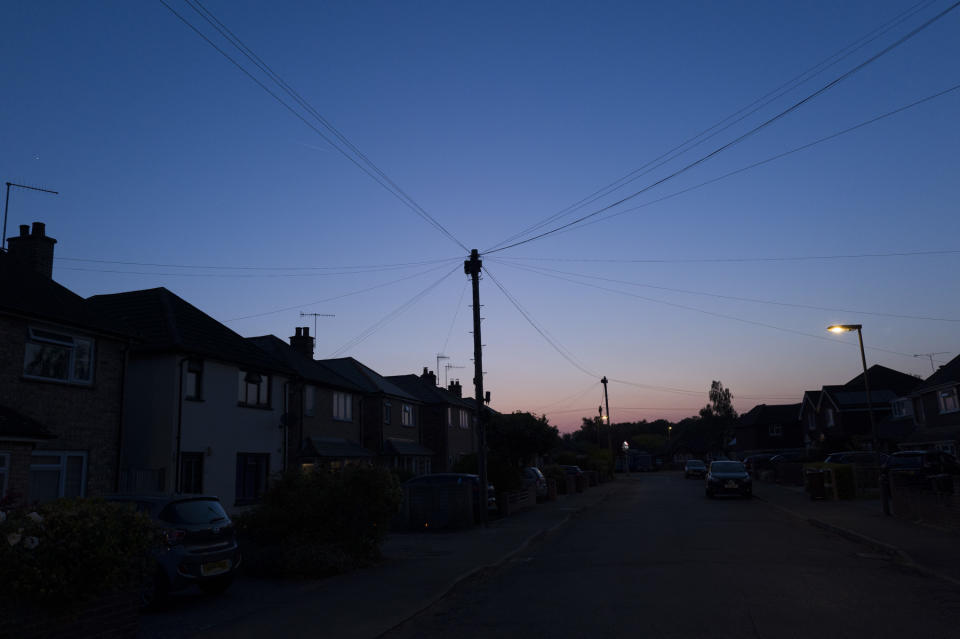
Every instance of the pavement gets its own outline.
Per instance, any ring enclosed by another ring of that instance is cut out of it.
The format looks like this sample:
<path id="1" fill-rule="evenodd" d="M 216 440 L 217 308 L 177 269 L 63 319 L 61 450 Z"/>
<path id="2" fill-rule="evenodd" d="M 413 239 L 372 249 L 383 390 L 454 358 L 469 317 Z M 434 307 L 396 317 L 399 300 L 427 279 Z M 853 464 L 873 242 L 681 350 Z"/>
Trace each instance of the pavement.
<path id="1" fill-rule="evenodd" d="M 210 624 L 176 635 L 210 637 L 289 636 L 302 633 L 305 628 L 322 628 L 325 636 L 376 638 L 430 607 L 465 581 L 501 565 L 599 503 L 616 495 L 627 481 L 642 481 L 643 475 L 635 476 L 602 484 L 510 516 L 468 530 L 391 532 L 382 549 L 385 559 L 376 566 L 339 576 L 288 587 L 280 593 L 246 604 Z M 884 516 L 878 500 L 836 501 L 811 501 L 801 488 L 758 482 L 754 485 L 754 497 L 807 523 L 866 546 L 919 573 L 960 588 L 960 535 Z"/>

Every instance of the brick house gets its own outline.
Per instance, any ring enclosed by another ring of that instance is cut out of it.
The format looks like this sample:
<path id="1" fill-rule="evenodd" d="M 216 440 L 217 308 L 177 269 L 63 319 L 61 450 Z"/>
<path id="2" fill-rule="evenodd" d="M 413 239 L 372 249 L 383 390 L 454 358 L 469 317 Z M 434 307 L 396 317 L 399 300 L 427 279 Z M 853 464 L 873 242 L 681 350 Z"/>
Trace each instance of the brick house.
<path id="1" fill-rule="evenodd" d="M 769 452 L 804 449 L 804 437 L 803 426 L 800 420 L 801 403 L 782 405 L 771 405 L 761 404 L 756 406 L 739 418 L 735 427 L 736 451 L 744 456 L 760 452 Z"/>
<path id="2" fill-rule="evenodd" d="M 377 454 L 377 463 L 409 474 L 418 475 L 432 472 L 433 450 L 423 444 L 421 426 L 422 401 L 352 357 L 334 359 L 318 360 L 326 367 L 361 389 L 362 395 L 360 421 L 362 434 L 361 445 Z"/>
<path id="3" fill-rule="evenodd" d="M 425 367 L 421 375 L 408 375 L 388 376 L 387 379 L 418 399 L 423 403 L 420 422 L 423 444 L 434 451 L 432 463 L 432 472 L 449 472 L 452 466 L 464 456 L 477 452 L 477 432 L 475 426 L 473 403 L 461 398 L 462 392 L 459 382 L 451 382 L 448 390 L 437 386 L 436 374 Z"/>
<path id="4" fill-rule="evenodd" d="M 358 443 L 363 440 L 362 403 L 362 389 L 313 358 L 314 338 L 310 336 L 309 327 L 297 327 L 288 344 L 273 335 L 251 338 L 250 341 L 273 357 L 284 363 L 294 374 L 288 388 L 288 407 L 285 419 L 288 436 L 287 454 L 288 466 L 303 465 L 320 465 L 333 471 L 346 464 L 371 461 L 377 454 Z"/>
<path id="5" fill-rule="evenodd" d="M 801 407 L 801 416 L 810 447 L 819 449 L 823 452 L 854 449 L 867 450 L 871 448 L 873 436 L 871 429 L 869 406 L 862 373 L 843 385 L 823 386 L 814 399 L 814 391 L 806 391 Z M 868 369 L 870 385 L 870 401 L 873 411 L 873 417 L 878 425 L 891 416 L 895 400 L 909 394 L 919 383 L 918 378 L 880 365 L 874 365 Z"/>
<path id="6" fill-rule="evenodd" d="M 940 450 L 956 456 L 960 453 L 960 386 L 960 355 L 946 364 L 917 386 L 907 397 L 903 398 L 895 410 L 899 412 L 911 412 L 916 429 L 900 446 L 901 449 L 915 449 Z"/>
<path id="7" fill-rule="evenodd" d="M 124 443 L 121 459 L 121 490 L 135 492 L 202 493 L 218 495 L 229 511 L 256 501 L 266 487 L 270 476 L 285 469 L 283 418 L 286 408 L 285 386 L 292 375 L 284 365 L 235 332 L 163 287 L 145 290 L 91 297 L 88 301 L 98 311 L 119 319 L 136 331 L 139 342 L 130 354 L 123 407 L 124 419 Z"/>
<path id="8" fill-rule="evenodd" d="M 98 312 L 86 300 L 52 280 L 55 239 L 45 235 L 45 224 L 34 222 L 32 228 L 21 225 L 19 237 L 8 238 L 9 252 L 0 252 L 0 494 L 33 502 L 73 496 L 91 496 L 115 491 L 117 484 L 121 429 L 124 369 L 130 344 L 130 333 Z"/>

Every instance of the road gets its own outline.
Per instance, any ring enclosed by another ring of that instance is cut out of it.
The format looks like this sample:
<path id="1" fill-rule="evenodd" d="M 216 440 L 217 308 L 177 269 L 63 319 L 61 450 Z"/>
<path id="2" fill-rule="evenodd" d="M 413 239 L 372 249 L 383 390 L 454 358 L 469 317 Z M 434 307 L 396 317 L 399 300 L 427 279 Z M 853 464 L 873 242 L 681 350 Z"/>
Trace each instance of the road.
<path id="1" fill-rule="evenodd" d="M 463 583 L 440 602 L 383 636 L 387 639 L 431 637 L 657 637 L 755 637 L 783 639 L 791 637 L 921 637 L 925 639 L 960 636 L 960 591 L 939 581 L 919 576 L 862 546 L 816 528 L 758 499 L 704 498 L 702 480 L 685 480 L 676 472 L 624 477 L 625 488 L 502 566 Z"/>

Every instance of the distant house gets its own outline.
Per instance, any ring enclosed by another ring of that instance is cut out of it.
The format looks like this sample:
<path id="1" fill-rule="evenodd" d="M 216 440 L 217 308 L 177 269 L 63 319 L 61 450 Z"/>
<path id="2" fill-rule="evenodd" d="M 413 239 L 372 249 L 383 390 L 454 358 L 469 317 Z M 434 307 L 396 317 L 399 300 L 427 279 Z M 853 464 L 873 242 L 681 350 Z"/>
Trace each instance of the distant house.
<path id="1" fill-rule="evenodd" d="M 841 385 L 823 386 L 816 397 L 816 407 L 812 406 L 812 391 L 805 393 L 801 409 L 801 416 L 811 447 L 816 447 L 829 452 L 848 449 L 869 449 L 872 445 L 873 436 L 869 408 L 872 403 L 873 419 L 878 425 L 891 415 L 896 400 L 910 394 L 920 381 L 916 377 L 879 365 L 868 368 L 870 392 L 869 404 L 862 374 Z M 888 441 L 886 447 L 891 445 Z"/>
<path id="2" fill-rule="evenodd" d="M 801 404 L 774 405 L 761 404 L 740 416 L 735 427 L 736 449 L 739 454 L 744 455 L 760 452 L 769 452 L 800 449 L 804 448 L 804 434 L 800 416 Z"/>
<path id="3" fill-rule="evenodd" d="M 899 445 L 904 449 L 917 449 L 940 450 L 955 455 L 960 453 L 960 387 L 960 355 L 942 367 L 917 386 L 902 403 L 900 408 L 903 412 L 910 411 L 918 428 Z"/>
<path id="4" fill-rule="evenodd" d="M 422 401 L 352 357 L 343 358 L 318 360 L 326 367 L 361 389 L 363 395 L 360 413 L 360 420 L 362 437 L 360 445 L 377 453 L 377 463 L 408 473 L 417 475 L 431 472 L 434 451 L 422 442 L 421 419 Z"/>
<path id="5" fill-rule="evenodd" d="M 30 503 L 64 497 L 96 495 L 116 490 L 121 433 L 123 378 L 130 341 L 129 333 L 93 308 L 86 300 L 52 280 L 55 239 L 45 235 L 45 225 L 34 221 L 32 228 L 21 225 L 19 237 L 9 237 L 9 252 L 0 252 L 0 498 L 7 495 Z"/>
<path id="6" fill-rule="evenodd" d="M 295 374 L 288 388 L 288 406 L 285 422 L 288 433 L 288 466 L 321 466 L 330 470 L 337 470 L 346 464 L 372 461 L 376 453 L 360 445 L 363 438 L 362 409 L 363 389 L 335 372 L 320 362 L 313 359 L 314 338 L 310 336 L 309 327 L 297 327 L 288 344 L 273 335 L 251 338 L 251 342 L 282 362 Z"/>
<path id="7" fill-rule="evenodd" d="M 284 470 L 287 441 L 282 417 L 286 411 L 285 387 L 292 374 L 285 366 L 252 343 L 165 288 L 153 289 L 92 297 L 87 301 L 99 312 L 122 321 L 136 331 L 140 343 L 130 353 L 124 403 L 124 440 L 121 458 L 121 491 L 215 494 L 231 510 L 255 502 L 268 485 L 270 475 Z"/>
<path id="8" fill-rule="evenodd" d="M 423 444 L 434 451 L 431 472 L 449 472 L 455 463 L 465 456 L 477 452 L 477 432 L 475 426 L 473 402 L 462 398 L 462 389 L 459 382 L 451 382 L 448 390 L 437 386 L 436 375 L 425 367 L 421 375 L 408 375 L 388 376 L 387 379 L 420 400 L 422 404 L 420 424 Z"/>

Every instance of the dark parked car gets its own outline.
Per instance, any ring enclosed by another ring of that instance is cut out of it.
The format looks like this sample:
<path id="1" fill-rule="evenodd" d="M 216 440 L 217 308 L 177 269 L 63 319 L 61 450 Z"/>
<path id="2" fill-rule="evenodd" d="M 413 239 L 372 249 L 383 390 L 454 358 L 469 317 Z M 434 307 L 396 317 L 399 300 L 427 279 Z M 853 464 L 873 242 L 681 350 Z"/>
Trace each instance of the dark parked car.
<path id="1" fill-rule="evenodd" d="M 736 461 L 715 461 L 710 464 L 705 481 L 705 493 L 707 497 L 711 498 L 719 494 L 736 494 L 746 497 L 752 497 L 752 480 L 743 463 Z"/>
<path id="2" fill-rule="evenodd" d="M 196 495 L 158 496 L 128 495 L 107 496 L 107 501 L 125 503 L 152 517 L 161 532 L 162 543 L 152 552 L 157 565 L 142 589 L 141 602 L 144 607 L 156 607 L 162 604 L 168 593 L 185 589 L 193 585 L 210 594 L 220 594 L 231 584 L 241 563 L 241 554 L 237 542 L 233 523 L 217 497 Z"/>
<path id="3" fill-rule="evenodd" d="M 743 461 L 746 470 L 751 476 L 756 477 L 761 470 L 772 470 L 772 465 L 769 464 L 769 460 L 777 455 L 775 453 L 761 453 L 747 456 Z"/>
<path id="4" fill-rule="evenodd" d="M 882 466 L 884 474 L 892 470 L 899 471 L 915 471 L 918 475 L 927 476 L 943 474 L 960 474 L 960 463 L 954 456 L 938 451 L 901 451 L 891 454 Z"/>
<path id="5" fill-rule="evenodd" d="M 845 464 L 851 464 L 863 466 L 871 466 L 876 463 L 877 455 L 871 451 L 844 451 L 830 454 L 824 460 L 825 463 Z M 881 453 L 879 455 L 881 467 L 886 462 L 888 455 Z"/>
<path id="6" fill-rule="evenodd" d="M 584 474 L 582 470 L 579 466 L 575 465 L 560 465 L 560 467 L 564 472 L 565 474 L 572 475 L 576 477 L 582 476 Z"/>
<path id="7" fill-rule="evenodd" d="M 536 494 L 537 498 L 546 498 L 548 494 L 548 487 L 546 479 L 541 471 L 536 467 L 524 467 L 522 474 L 522 485 L 524 489 L 534 486 L 536 487 Z"/>
<path id="8" fill-rule="evenodd" d="M 705 477 L 707 470 L 705 463 L 701 460 L 692 459 L 686 461 L 684 468 L 684 473 L 685 479 L 692 477 L 697 477 L 701 478 Z"/>
<path id="9" fill-rule="evenodd" d="M 479 475 L 463 473 L 435 473 L 417 476 L 405 482 L 407 485 L 429 483 L 433 484 L 448 483 L 458 484 L 465 483 L 469 483 L 473 488 L 474 504 L 477 511 L 477 515 L 479 518 L 480 498 L 480 480 Z M 497 512 L 497 505 L 494 486 L 488 483 L 487 492 L 487 511 Z"/>

